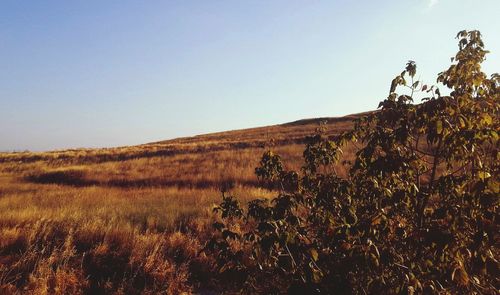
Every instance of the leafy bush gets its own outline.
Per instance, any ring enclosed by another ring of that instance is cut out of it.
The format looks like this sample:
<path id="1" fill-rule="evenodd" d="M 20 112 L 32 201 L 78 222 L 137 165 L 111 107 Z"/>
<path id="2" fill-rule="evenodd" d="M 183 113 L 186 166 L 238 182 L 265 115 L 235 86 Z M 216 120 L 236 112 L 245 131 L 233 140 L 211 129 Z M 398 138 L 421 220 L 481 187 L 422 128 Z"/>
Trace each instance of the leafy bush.
<path id="1" fill-rule="evenodd" d="M 278 155 L 266 151 L 256 172 L 258 176 L 279 188 L 279 194 L 272 200 L 260 199 L 251 201 L 245 210 L 233 196 L 223 193 L 223 202 L 214 210 L 222 215 L 220 221 L 213 224 L 217 231 L 206 247 L 206 251 L 212 251 L 217 257 L 221 278 L 230 279 L 225 284 L 246 292 L 320 294 L 372 294 L 457 293 L 495 294 L 499 288 L 498 237 L 499 153 L 498 145 L 500 76 L 494 73 L 489 79 L 480 69 L 487 52 L 478 31 L 462 31 L 458 33 L 459 49 L 449 69 L 439 74 L 437 80 L 449 89 L 449 95 L 442 95 L 439 88 L 415 81 L 416 64 L 410 60 L 403 72 L 392 81 L 388 98 L 381 102 L 378 110 L 357 121 L 353 129 L 330 140 L 320 133 L 308 138 L 304 154 L 304 164 L 301 171 L 288 171 Z M 359 144 L 359 149 L 350 165 L 349 177 L 340 177 L 334 169 L 342 160 L 342 149 L 349 144 Z M 412 103 L 417 94 L 431 95 L 418 103 Z M 395 93 L 403 87 L 405 94 Z"/>

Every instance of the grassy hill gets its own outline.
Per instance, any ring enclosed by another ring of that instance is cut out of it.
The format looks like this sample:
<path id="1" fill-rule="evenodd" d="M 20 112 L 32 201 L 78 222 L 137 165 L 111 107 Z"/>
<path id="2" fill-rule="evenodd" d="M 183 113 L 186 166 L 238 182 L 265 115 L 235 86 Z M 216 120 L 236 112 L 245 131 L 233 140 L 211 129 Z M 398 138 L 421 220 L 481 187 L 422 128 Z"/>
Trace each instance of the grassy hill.
<path id="1" fill-rule="evenodd" d="M 270 197 L 272 192 L 261 188 L 253 171 L 265 149 L 271 148 L 281 155 L 292 169 L 299 167 L 305 137 L 314 133 L 320 121 L 326 121 L 326 133 L 332 136 L 348 129 L 360 114 L 337 118 L 307 119 L 279 125 L 215 133 L 126 147 L 98 149 L 79 149 L 32 153 L 0 153 L 0 293 L 7 294 L 23 289 L 35 293 L 77 293 L 83 290 L 92 294 L 104 291 L 132 293 L 138 290 L 165 291 L 178 295 L 179 290 L 190 291 L 203 285 L 210 286 L 209 279 L 214 266 L 212 258 L 200 256 L 200 249 L 211 231 L 212 216 L 210 208 L 220 200 L 220 187 L 230 185 L 241 202 L 258 197 Z"/>
<path id="2" fill-rule="evenodd" d="M 350 128 L 353 120 L 362 114 L 358 114 L 337 118 L 327 118 L 309 119 L 278 125 L 223 132 L 180 138 L 135 146 L 99 149 L 80 149 L 33 153 L 0 153 L 1 172 L 26 182 L 37 183 L 48 183 L 79 186 L 107 186 L 130 187 L 159 186 L 194 187 L 203 188 L 217 186 L 220 182 L 229 181 L 243 185 L 255 185 L 256 179 L 253 174 L 253 170 L 256 165 L 263 150 L 272 147 L 291 163 L 298 163 L 302 150 L 302 145 L 306 136 L 314 133 L 320 122 L 325 122 L 326 133 L 333 136 Z"/>

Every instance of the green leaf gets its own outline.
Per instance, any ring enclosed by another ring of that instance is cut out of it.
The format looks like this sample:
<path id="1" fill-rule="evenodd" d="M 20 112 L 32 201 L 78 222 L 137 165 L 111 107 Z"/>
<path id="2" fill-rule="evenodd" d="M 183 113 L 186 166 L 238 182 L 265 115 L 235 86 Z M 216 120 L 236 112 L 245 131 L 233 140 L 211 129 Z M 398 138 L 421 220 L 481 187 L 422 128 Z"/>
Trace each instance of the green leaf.
<path id="1" fill-rule="evenodd" d="M 395 78 L 392 81 L 390 89 L 390 93 L 396 92 L 395 91 L 399 80 L 399 76 Z"/>
<path id="2" fill-rule="evenodd" d="M 315 248 L 311 248 L 310 251 L 311 256 L 314 261 L 317 261 L 319 256 L 318 252 Z"/>
<path id="3" fill-rule="evenodd" d="M 491 137 L 492 135 L 493 140 L 498 140 L 498 133 L 496 131 L 492 130 L 491 133 Z"/>
<path id="4" fill-rule="evenodd" d="M 464 116 L 460 116 L 459 119 L 459 123 L 461 128 L 465 128 L 466 127 L 466 123 L 464 122 L 466 122 L 464 118 L 462 117 Z"/>
<path id="5" fill-rule="evenodd" d="M 436 121 L 436 133 L 438 134 L 442 134 L 443 129 L 443 125 L 441 120 L 437 120 L 439 121 Z"/>
<path id="6" fill-rule="evenodd" d="M 491 116 L 489 114 L 485 113 L 483 113 L 482 116 L 482 121 L 486 124 L 488 125 L 492 124 L 492 120 L 493 121 Z"/>
<path id="7" fill-rule="evenodd" d="M 485 171 L 480 171 L 478 174 L 479 179 L 483 180 L 488 178 L 492 176 L 491 175 L 489 172 Z"/>

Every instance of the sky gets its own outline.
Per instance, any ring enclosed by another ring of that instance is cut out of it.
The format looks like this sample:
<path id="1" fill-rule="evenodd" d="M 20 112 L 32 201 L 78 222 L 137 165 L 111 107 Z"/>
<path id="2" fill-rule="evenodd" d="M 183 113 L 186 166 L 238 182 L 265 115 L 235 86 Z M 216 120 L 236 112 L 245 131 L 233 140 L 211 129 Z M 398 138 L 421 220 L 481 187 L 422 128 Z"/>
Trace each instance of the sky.
<path id="1" fill-rule="evenodd" d="M 443 0 L 375 1 L 331 0 L 180 1 L 85 0 L 77 1 L 1 0 L 0 5 L 0 151 L 39 151 L 68 148 L 125 146 L 212 132 L 277 124 L 305 118 L 346 115 L 375 109 L 380 101 L 386 97 L 392 78 L 401 72 L 408 60 L 417 61 L 418 76 L 426 83 L 435 83 L 436 75 L 450 65 L 450 59 L 457 51 L 456 33 L 463 29 L 477 29 L 481 31 L 487 49 L 491 51 L 482 67 L 488 75 L 500 70 L 500 0 Z"/>

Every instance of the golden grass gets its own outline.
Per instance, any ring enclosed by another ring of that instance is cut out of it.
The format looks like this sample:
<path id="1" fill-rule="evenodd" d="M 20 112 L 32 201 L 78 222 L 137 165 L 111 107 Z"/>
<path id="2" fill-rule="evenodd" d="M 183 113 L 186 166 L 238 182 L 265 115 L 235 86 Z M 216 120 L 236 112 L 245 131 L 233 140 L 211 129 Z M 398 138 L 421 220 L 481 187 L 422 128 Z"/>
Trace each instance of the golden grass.
<path id="1" fill-rule="evenodd" d="M 223 183 L 229 182 L 246 186 L 254 186 L 259 185 L 253 171 L 258 164 L 259 156 L 265 151 L 260 148 L 247 148 L 249 149 L 212 151 L 201 153 L 192 153 L 180 154 L 168 157 L 150 157 L 83 165 L 54 166 L 44 163 L 34 167 L 33 163 L 28 164 L 29 169 L 22 170 L 18 166 L 17 176 L 23 177 L 29 181 L 37 183 L 58 183 L 79 186 L 98 185 L 105 186 L 128 187 L 175 186 L 180 187 L 203 188 L 219 187 Z M 292 163 L 299 163 L 303 146 L 294 144 L 275 148 L 277 152 L 281 154 L 286 161 Z M 291 168 L 297 168 L 293 164 Z"/>
<path id="2" fill-rule="evenodd" d="M 0 202 L 0 262 L 0 293 L 16 292 L 22 289 L 38 294 L 75 294 L 83 292 L 128 294 L 140 291 L 155 293 L 162 292 L 177 294 L 181 291 L 189 292 L 201 286 L 193 285 L 192 281 L 209 283 L 210 274 L 213 270 L 213 261 L 200 253 L 203 241 L 210 237 L 211 207 L 219 201 L 219 192 L 215 189 L 185 189 L 173 187 L 151 188 L 125 188 L 92 186 L 88 187 L 78 187 L 59 185 L 23 184 L 3 178 Z M 237 187 L 235 191 L 243 201 L 250 198 L 270 196 L 270 192 L 261 189 Z"/>
<path id="3" fill-rule="evenodd" d="M 39 153 L 0 153 L 0 294 L 30 293 L 35 294 L 112 294 L 161 293 L 172 294 L 189 293 L 205 289 L 217 290 L 213 283 L 214 261 L 200 251 L 211 233 L 212 207 L 220 201 L 220 188 L 229 186 L 242 203 L 251 199 L 271 197 L 274 193 L 260 188 L 254 172 L 262 153 L 270 146 L 282 156 L 289 169 L 300 169 L 304 137 L 314 132 L 318 122 L 313 120 L 288 124 L 185 138 L 133 147 L 73 150 Z M 342 119 L 330 119 L 328 135 L 335 134 L 350 127 L 352 116 Z M 347 157 L 352 156 L 353 148 L 346 150 Z"/>

